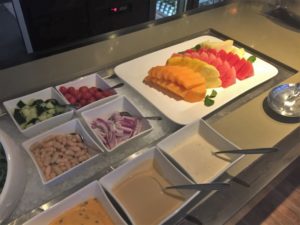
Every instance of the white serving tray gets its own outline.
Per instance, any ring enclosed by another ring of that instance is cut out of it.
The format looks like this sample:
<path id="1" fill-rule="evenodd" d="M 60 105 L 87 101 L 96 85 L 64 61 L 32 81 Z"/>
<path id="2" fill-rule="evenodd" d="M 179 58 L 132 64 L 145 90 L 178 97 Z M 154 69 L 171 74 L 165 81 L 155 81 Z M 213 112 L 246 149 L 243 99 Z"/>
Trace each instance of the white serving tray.
<path id="1" fill-rule="evenodd" d="M 236 84 L 224 89 L 225 88 L 214 88 L 218 93 L 214 105 L 209 107 L 205 106 L 203 102 L 191 103 L 181 100 L 179 101 L 169 97 L 143 83 L 143 79 L 147 76 L 148 72 L 152 67 L 165 64 L 167 59 L 173 54 L 191 48 L 200 43 L 207 40 L 216 41 L 221 40 L 215 37 L 206 35 L 171 46 L 137 58 L 119 65 L 114 68 L 116 74 L 123 80 L 135 89 L 163 113 L 163 114 L 176 123 L 184 125 L 201 118 L 217 109 L 243 93 L 268 80 L 275 76 L 278 72 L 277 68 L 259 58 L 258 57 L 253 65 L 255 75 L 242 81 L 237 80 Z M 245 58 L 251 55 L 246 53 Z M 208 94 L 210 94 L 211 90 L 207 90 Z"/>

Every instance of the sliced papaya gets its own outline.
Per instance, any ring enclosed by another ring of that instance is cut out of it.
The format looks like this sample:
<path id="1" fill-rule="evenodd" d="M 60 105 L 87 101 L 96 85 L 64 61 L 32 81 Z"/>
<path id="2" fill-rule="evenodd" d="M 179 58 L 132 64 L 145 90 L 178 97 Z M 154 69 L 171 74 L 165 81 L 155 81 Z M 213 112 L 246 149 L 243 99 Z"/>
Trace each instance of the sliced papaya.
<path id="1" fill-rule="evenodd" d="M 212 88 L 219 87 L 221 84 L 220 75 L 217 69 L 213 66 L 197 58 L 192 58 L 186 55 L 182 55 L 181 57 L 177 55 L 168 59 L 167 64 L 168 65 L 176 65 L 188 67 L 196 72 L 198 72 L 205 78 L 206 82 L 206 87 L 208 88 Z"/>

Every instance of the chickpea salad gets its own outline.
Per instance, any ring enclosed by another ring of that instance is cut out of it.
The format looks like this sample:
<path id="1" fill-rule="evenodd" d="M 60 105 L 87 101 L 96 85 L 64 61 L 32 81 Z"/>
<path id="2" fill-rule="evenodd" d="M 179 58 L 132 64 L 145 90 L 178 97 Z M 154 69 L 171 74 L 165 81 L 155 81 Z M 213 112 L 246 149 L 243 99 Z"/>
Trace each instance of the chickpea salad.
<path id="1" fill-rule="evenodd" d="M 70 169 L 75 166 L 85 161 L 95 155 L 88 147 L 83 141 L 80 135 L 75 133 L 71 133 L 69 134 L 64 134 L 52 135 L 47 137 L 41 141 L 33 144 L 30 148 L 35 160 L 39 167 L 46 181 L 50 180 Z"/>

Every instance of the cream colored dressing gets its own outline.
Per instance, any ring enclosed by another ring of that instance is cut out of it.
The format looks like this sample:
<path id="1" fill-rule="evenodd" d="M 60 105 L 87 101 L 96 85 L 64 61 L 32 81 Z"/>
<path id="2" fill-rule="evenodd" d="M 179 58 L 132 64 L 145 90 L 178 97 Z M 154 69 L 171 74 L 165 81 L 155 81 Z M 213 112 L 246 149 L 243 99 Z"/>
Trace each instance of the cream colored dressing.
<path id="1" fill-rule="evenodd" d="M 171 184 L 156 171 L 152 164 L 152 160 L 149 160 L 141 165 L 125 180 L 113 189 L 113 192 L 124 206 L 134 220 L 135 224 L 142 225 L 150 225 L 159 224 L 163 219 L 169 215 L 183 203 L 184 197 L 176 190 L 166 191 L 162 188 Z"/>
<path id="2" fill-rule="evenodd" d="M 196 134 L 191 136 L 175 147 L 168 153 L 173 157 L 191 176 L 197 183 L 203 183 L 208 182 L 226 168 L 230 163 L 228 160 L 225 160 L 215 156 L 211 152 L 216 151 L 216 147 L 206 142 L 203 138 Z"/>

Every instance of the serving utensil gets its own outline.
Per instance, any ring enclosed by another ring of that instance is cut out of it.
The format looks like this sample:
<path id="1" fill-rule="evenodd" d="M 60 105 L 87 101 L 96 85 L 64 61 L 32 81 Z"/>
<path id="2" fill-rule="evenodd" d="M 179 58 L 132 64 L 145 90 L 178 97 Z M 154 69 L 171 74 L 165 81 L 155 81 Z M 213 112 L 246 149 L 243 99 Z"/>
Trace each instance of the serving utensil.
<path id="1" fill-rule="evenodd" d="M 89 152 L 93 155 L 96 154 L 97 150 L 93 149 L 95 148 L 91 146 L 85 141 L 84 137 L 79 133 L 73 132 L 69 134 L 76 136 L 74 135 L 78 135 L 80 138 L 83 144 L 85 144 L 91 152 Z"/>
<path id="2" fill-rule="evenodd" d="M 139 116 L 136 118 L 151 120 L 162 120 L 162 117 L 158 116 Z M 132 115 L 128 112 L 124 111 L 119 113 L 121 114 L 119 115 L 123 116 L 127 116 L 132 117 Z"/>
<path id="3" fill-rule="evenodd" d="M 177 185 L 167 186 L 163 188 L 168 189 L 187 189 L 207 191 L 214 190 L 223 190 L 230 187 L 230 184 L 228 183 L 216 182 L 212 182 L 214 183 L 209 183 L 193 184 Z"/>
<path id="4" fill-rule="evenodd" d="M 230 150 L 226 150 L 220 151 L 212 152 L 213 155 L 224 154 L 260 154 L 271 153 L 279 151 L 279 149 L 272 147 L 270 148 L 261 148 L 245 149 Z"/>
<path id="5" fill-rule="evenodd" d="M 105 90 L 105 91 L 108 90 L 114 89 L 124 86 L 124 83 L 119 83 L 117 84 L 112 86 L 106 89 Z"/>

